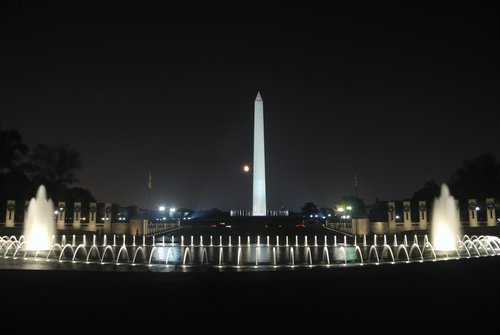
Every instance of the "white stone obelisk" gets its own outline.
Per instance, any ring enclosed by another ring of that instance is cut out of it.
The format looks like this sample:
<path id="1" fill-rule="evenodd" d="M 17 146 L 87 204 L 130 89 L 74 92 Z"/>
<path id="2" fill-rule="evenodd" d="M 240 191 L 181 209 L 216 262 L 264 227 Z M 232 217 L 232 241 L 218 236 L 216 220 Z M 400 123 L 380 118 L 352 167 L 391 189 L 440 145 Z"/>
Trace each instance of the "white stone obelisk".
<path id="1" fill-rule="evenodd" d="M 265 156 L 264 133 L 263 101 L 259 92 L 258 92 L 255 100 L 254 129 L 254 150 L 253 173 L 253 205 L 252 216 L 266 216 L 266 191 L 265 168 Z"/>

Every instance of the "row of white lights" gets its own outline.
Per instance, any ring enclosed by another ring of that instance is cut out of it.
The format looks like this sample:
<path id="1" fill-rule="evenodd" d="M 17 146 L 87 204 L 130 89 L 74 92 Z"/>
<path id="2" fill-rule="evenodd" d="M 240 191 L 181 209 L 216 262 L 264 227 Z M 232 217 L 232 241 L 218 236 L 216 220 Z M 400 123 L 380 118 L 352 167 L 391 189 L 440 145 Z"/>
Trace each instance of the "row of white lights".
<path id="1" fill-rule="evenodd" d="M 160 206 L 159 205 L 158 210 L 162 212 L 166 210 L 166 207 L 164 206 Z M 173 207 L 169 209 L 170 214 L 171 213 L 174 213 L 176 210 L 177 209 Z"/>

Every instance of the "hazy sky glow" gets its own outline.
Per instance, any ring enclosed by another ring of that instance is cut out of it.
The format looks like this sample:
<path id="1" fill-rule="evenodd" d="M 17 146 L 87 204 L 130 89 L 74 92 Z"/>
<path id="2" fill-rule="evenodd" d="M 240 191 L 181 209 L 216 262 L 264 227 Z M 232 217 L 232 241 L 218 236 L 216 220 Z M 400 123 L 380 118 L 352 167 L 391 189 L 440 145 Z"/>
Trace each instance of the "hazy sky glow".
<path id="1" fill-rule="evenodd" d="M 91 190 L 99 202 L 106 201 L 147 206 L 147 181 L 149 165 L 153 174 L 152 204 L 198 209 L 251 209 L 252 173 L 243 173 L 242 166 L 252 163 L 253 109 L 256 92 L 260 90 L 264 103 L 267 192 L 268 210 L 284 206 L 295 211 L 307 201 L 330 207 L 342 196 L 353 194 L 353 170 L 358 167 L 359 195 L 369 204 L 377 197 L 384 200 L 408 198 L 428 180 L 445 181 L 463 162 L 489 150 L 500 158 L 498 141 L 499 111 L 499 53 L 497 13 L 493 8 L 463 7 L 454 3 L 452 8 L 424 7 L 353 7 L 333 3 L 333 8 L 283 6 L 267 2 L 223 7 L 212 3 L 203 6 L 154 8 L 144 6 L 90 6 L 88 2 L 29 6 L 7 1 L 0 11 L 0 104 L 2 128 L 17 128 L 28 144 L 65 142 L 83 154 L 83 168 L 80 173 L 80 185 Z"/>

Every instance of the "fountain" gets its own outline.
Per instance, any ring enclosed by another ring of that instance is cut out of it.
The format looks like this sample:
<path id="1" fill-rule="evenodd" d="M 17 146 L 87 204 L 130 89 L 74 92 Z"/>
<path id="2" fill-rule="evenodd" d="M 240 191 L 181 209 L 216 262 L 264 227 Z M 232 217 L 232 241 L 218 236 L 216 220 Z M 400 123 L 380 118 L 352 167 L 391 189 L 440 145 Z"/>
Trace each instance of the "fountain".
<path id="1" fill-rule="evenodd" d="M 93 234 L 91 245 L 87 245 L 85 233 L 81 238 L 83 242 L 76 245 L 76 235 L 73 239 L 73 244 L 67 243 L 65 234 L 61 238 L 61 244 L 54 239 L 46 239 L 52 243 L 50 247 L 36 245 L 36 254 L 25 248 L 24 236 L 18 239 L 14 236 L 1 236 L 0 241 L 0 259 L 5 259 L 7 264 L 15 263 L 29 268 L 38 259 L 45 259 L 44 267 L 61 269 L 67 264 L 70 269 L 77 264 L 93 264 L 104 270 L 126 269 L 130 266 L 134 266 L 134 272 L 142 265 L 145 272 L 154 267 L 154 271 L 204 271 L 211 267 L 222 268 L 226 270 L 238 267 L 238 271 L 280 269 L 303 267 L 337 267 L 405 263 L 445 260 L 500 255 L 500 238 L 492 236 L 464 236 L 456 241 L 456 246 L 452 251 L 435 250 L 426 235 L 420 239 L 415 235 L 409 239 L 406 234 L 402 237 L 403 243 L 388 243 L 387 236 L 382 234 L 384 243 L 367 243 L 365 234 L 362 245 L 350 243 L 346 240 L 342 243 L 336 243 L 336 237 L 324 245 L 310 245 L 306 243 L 297 245 L 261 244 L 249 244 L 243 250 L 241 245 L 235 246 L 221 240 L 220 244 L 207 246 L 199 244 L 189 245 L 183 244 L 184 236 L 180 236 L 180 242 L 166 245 L 155 243 L 155 239 L 143 240 L 143 244 L 139 246 L 129 242 L 123 237 L 121 242 L 116 244 L 116 234 L 111 245 L 106 239 L 102 245 Z M 373 235 L 373 242 L 378 235 Z M 98 268 L 88 265 L 94 270 Z M 39 269 L 40 264 L 34 266 Z M 237 257 L 232 256 L 237 252 Z"/>
<path id="2" fill-rule="evenodd" d="M 190 235 L 190 243 L 185 243 L 185 235 L 180 235 L 176 240 L 172 234 L 170 245 L 166 245 L 164 235 L 161 244 L 156 243 L 156 236 L 142 237 L 142 244 L 138 245 L 134 235 L 127 240 L 125 234 L 117 244 L 117 236 L 113 235 L 111 244 L 104 234 L 102 244 L 94 234 L 90 246 L 84 233 L 77 238 L 73 233 L 71 243 L 67 243 L 65 234 L 58 243 L 55 233 L 54 210 L 53 201 L 47 198 L 45 186 L 40 185 L 35 198 L 31 199 L 26 217 L 24 235 L 19 238 L 12 236 L 0 236 L 0 258 L 5 259 L 7 264 L 24 262 L 28 268 L 38 259 L 45 258 L 44 266 L 48 268 L 63 268 L 67 262 L 70 268 L 78 264 L 90 264 L 91 269 L 99 268 L 116 270 L 118 265 L 121 270 L 133 265 L 135 272 L 142 265 L 147 272 L 154 266 L 154 271 L 203 271 L 212 266 L 226 270 L 235 267 L 240 271 L 296 268 L 301 267 L 339 267 L 420 262 L 500 255 L 500 238 L 493 236 L 461 236 L 459 214 L 455 199 L 451 196 L 447 185 L 443 184 L 441 188 L 441 195 L 435 199 L 431 225 L 432 244 L 427 236 L 394 236 L 392 244 L 386 234 L 373 234 L 372 243 L 368 242 L 367 235 L 360 236 L 335 233 L 329 236 L 324 235 L 322 245 L 315 234 L 313 244 L 307 235 L 301 236 L 304 240 L 300 244 L 299 236 L 295 234 L 295 243 L 290 243 L 288 234 L 284 237 L 285 243 L 280 243 L 280 236 L 276 235 L 274 240 L 267 234 L 265 243 L 261 243 L 260 235 L 253 236 L 247 235 L 247 245 L 243 248 L 240 234 L 237 245 L 233 245 L 230 235 L 225 238 L 220 234 L 218 243 L 214 243 L 212 235 L 208 236 L 210 243 L 204 243 L 203 234 L 197 237 Z M 358 244 L 358 237 L 364 240 Z M 342 243 L 338 243 L 338 238 L 342 238 Z"/>
<path id="3" fill-rule="evenodd" d="M 432 244 L 435 250 L 444 251 L 451 251 L 456 249 L 457 238 L 461 235 L 461 231 L 459 214 L 459 210 L 457 206 L 456 201 L 451 195 L 448 186 L 444 182 L 441 186 L 441 192 L 440 197 L 435 199 L 434 202 L 432 215 L 431 228 Z"/>
<path id="4" fill-rule="evenodd" d="M 55 234 L 54 207 L 53 203 L 51 199 L 47 199 L 46 190 L 44 185 L 40 185 L 36 194 L 36 198 L 32 198 L 29 203 L 27 214 L 24 225 L 25 250 L 49 250 L 52 246 L 52 238 Z"/>

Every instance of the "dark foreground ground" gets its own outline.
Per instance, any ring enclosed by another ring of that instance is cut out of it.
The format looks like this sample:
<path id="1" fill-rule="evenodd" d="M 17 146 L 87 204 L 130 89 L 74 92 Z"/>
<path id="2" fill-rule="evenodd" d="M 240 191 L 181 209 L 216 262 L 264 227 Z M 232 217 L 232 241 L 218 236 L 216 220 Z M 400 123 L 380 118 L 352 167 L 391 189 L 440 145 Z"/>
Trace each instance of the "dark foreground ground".
<path id="1" fill-rule="evenodd" d="M 474 330 L 474 334 L 486 329 L 497 329 L 500 316 L 500 256 L 462 260 L 346 268 L 310 269 L 306 268 L 282 271 L 258 272 L 211 272 L 183 273 L 29 270 L 0 270 L 1 288 L 1 318 L 4 331 L 21 330 L 26 327 L 65 333 L 113 333 L 129 331 L 168 334 L 197 330 L 206 332 L 213 330 L 223 333 L 259 333 L 324 330 L 331 334 L 345 331 L 355 334 L 367 331 L 371 334 L 388 333 L 434 333 L 443 331 Z"/>
<path id="2" fill-rule="evenodd" d="M 285 333 L 325 331 L 329 334 L 343 333 L 398 334 L 449 334 L 465 330 L 474 334 L 499 328 L 500 318 L 500 256 L 448 261 L 340 268 L 299 268 L 284 270 L 245 272 L 221 272 L 217 269 L 205 272 L 86 271 L 64 270 L 9 270 L 4 259 L 0 259 L 0 321 L 4 333 L 26 333 L 28 329 L 68 334 L 73 334 L 188 333 L 195 331 L 226 333 Z M 495 231 L 468 231 L 464 233 L 498 235 L 497 226 Z M 189 236 L 193 231 L 178 232 Z"/>

